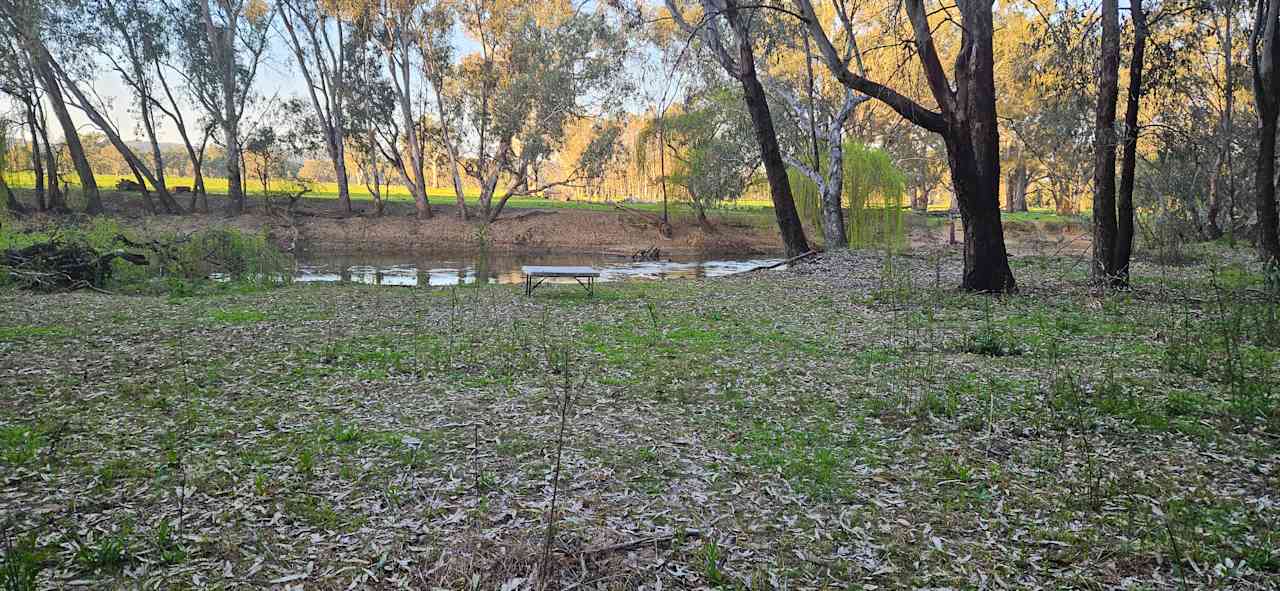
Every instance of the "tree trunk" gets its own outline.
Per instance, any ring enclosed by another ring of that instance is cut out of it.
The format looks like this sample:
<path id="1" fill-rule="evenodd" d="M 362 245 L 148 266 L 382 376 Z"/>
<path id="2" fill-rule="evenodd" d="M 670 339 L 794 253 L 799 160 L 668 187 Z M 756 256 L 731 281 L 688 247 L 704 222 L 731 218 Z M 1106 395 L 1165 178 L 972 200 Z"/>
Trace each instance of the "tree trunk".
<path id="1" fill-rule="evenodd" d="M 42 143 L 39 138 L 41 132 L 38 125 L 36 115 L 36 106 L 29 103 L 26 107 L 27 123 L 31 137 L 31 155 L 34 178 L 34 190 L 37 210 L 42 211 L 46 210 L 44 162 L 42 154 Z"/>
<path id="2" fill-rule="evenodd" d="M 43 143 L 46 166 L 47 210 L 56 213 L 68 213 L 69 209 L 66 202 L 66 197 L 62 189 L 57 156 L 53 148 L 48 131 L 49 123 L 45 120 L 42 125 Z"/>
<path id="3" fill-rule="evenodd" d="M 1258 237 L 1258 246 L 1262 259 L 1273 264 L 1280 263 L 1280 242 L 1276 198 L 1275 167 L 1277 120 L 1280 115 L 1280 78 L 1276 71 L 1276 63 L 1280 56 L 1280 0 L 1260 1 L 1255 16 L 1254 31 L 1250 46 L 1253 64 L 1254 90 L 1259 120 L 1259 145 L 1255 175 L 1257 211 L 1259 228 Z"/>
<path id="4" fill-rule="evenodd" d="M 800 256 L 810 250 L 794 200 L 765 91 L 757 76 L 753 47 L 747 26 L 739 12 L 736 0 L 726 0 L 725 15 L 733 29 L 738 40 L 738 77 L 744 89 L 744 99 L 751 117 L 771 193 L 776 218 L 788 257 Z"/>
<path id="5" fill-rule="evenodd" d="M 1209 240 L 1216 240 L 1223 235 L 1218 218 L 1221 210 L 1223 176 L 1223 168 L 1226 154 L 1219 148 L 1219 154 L 1215 157 L 1214 174 L 1209 177 L 1208 195 L 1209 199 L 1206 210 L 1206 222 L 1202 231 L 1203 237 Z"/>
<path id="6" fill-rule="evenodd" d="M 1115 119 L 1118 96 L 1118 80 L 1120 41 L 1118 0 L 1103 0 L 1102 16 L 1102 35 L 1099 78 L 1099 92 L 1095 110 L 1093 224 L 1093 242 L 1092 280 L 1097 283 L 1108 281 L 1116 273 L 1113 264 L 1115 254 L 1117 229 L 1115 197 L 1116 193 L 1115 168 Z"/>
<path id="7" fill-rule="evenodd" d="M 67 148 L 81 183 L 81 191 L 86 201 L 86 211 L 91 214 L 100 213 L 103 209 L 98 188 L 92 169 L 89 164 L 79 137 L 77 129 L 70 115 L 63 97 L 57 76 L 54 72 L 50 56 L 45 48 L 37 45 L 30 50 L 33 66 L 46 89 L 46 96 L 63 131 Z M 66 209 L 65 196 L 58 199 L 62 209 Z"/>
<path id="8" fill-rule="evenodd" d="M 1015 151 L 1014 162 L 1014 167 L 1007 176 L 1005 185 L 1006 203 L 1006 211 L 1012 213 L 1028 211 L 1026 199 L 1026 194 L 1029 184 L 1030 178 L 1025 159 L 1022 154 L 1020 147 Z"/>
<path id="9" fill-rule="evenodd" d="M 1118 194 L 1116 198 L 1117 222 L 1113 256 L 1111 263 L 1112 284 L 1123 288 L 1129 284 L 1129 269 L 1134 237 L 1134 215 L 1133 196 L 1136 168 L 1136 144 L 1138 136 L 1138 122 L 1142 90 L 1146 40 L 1148 34 L 1145 13 L 1141 5 L 1141 0 L 1132 0 L 1131 5 L 1135 34 L 1129 70 L 1129 83 L 1124 124 L 1125 134 L 1121 157 L 1121 174 Z"/>
<path id="10" fill-rule="evenodd" d="M 17 215 L 24 215 L 28 213 L 27 209 L 16 197 L 2 175 L 0 175 L 0 189 L 5 193 L 6 207 L 9 211 Z"/>
<path id="11" fill-rule="evenodd" d="M 159 194 L 162 205 L 168 213 L 181 213 L 182 209 L 168 192 L 163 183 L 159 181 L 153 173 L 120 136 L 109 121 L 93 107 L 81 90 L 59 65 L 51 62 L 51 69 L 60 77 L 79 105 L 81 110 L 100 130 L 125 161 L 142 186 L 150 207 L 150 194 L 146 192 L 146 183 L 149 182 Z M 154 129 L 148 125 L 153 144 L 158 152 L 158 144 L 155 139 Z M 144 113 L 144 119 L 149 120 Z"/>

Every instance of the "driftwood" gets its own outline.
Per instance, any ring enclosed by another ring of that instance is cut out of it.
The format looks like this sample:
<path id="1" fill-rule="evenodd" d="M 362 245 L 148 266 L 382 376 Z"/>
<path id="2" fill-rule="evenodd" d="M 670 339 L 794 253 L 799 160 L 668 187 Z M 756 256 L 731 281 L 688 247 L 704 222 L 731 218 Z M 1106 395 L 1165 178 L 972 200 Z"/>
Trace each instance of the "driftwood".
<path id="1" fill-rule="evenodd" d="M 736 274 L 748 273 L 757 271 L 774 269 L 784 265 L 788 265 L 795 262 L 817 255 L 819 252 L 812 250 L 802 254 L 792 257 L 780 262 L 767 265 L 758 266 L 748 270 L 742 271 Z"/>
<path id="2" fill-rule="evenodd" d="M 637 251 L 630 256 L 633 261 L 658 261 L 662 255 L 660 250 L 656 245 L 648 248 Z"/>
<path id="3" fill-rule="evenodd" d="M 147 265 L 146 255 L 118 250 L 102 253 L 83 245 L 52 241 L 30 245 L 21 249 L 7 250 L 0 254 L 0 273 L 27 289 L 46 292 L 71 291 L 82 289 L 101 289 L 110 276 L 114 259 L 121 259 L 136 265 Z"/>

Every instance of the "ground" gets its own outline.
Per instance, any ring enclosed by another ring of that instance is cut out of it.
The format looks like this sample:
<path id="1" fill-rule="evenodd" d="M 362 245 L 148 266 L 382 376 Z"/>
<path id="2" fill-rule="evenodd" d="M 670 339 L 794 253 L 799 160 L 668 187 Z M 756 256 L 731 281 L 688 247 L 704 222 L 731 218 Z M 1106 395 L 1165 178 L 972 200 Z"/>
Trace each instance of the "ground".
<path id="1" fill-rule="evenodd" d="M 528 299 L 513 285 L 432 290 L 357 286 L 302 286 L 192 298 L 126 297 L 87 292 L 51 296 L 0 290 L 0 502 L 9 564 L 42 565 L 39 587 L 144 588 L 527 588 L 541 570 L 562 589 L 751 588 L 1274 589 L 1280 579 L 1280 531 L 1275 491 L 1280 484 L 1280 324 L 1249 253 L 1211 246 L 1187 252 L 1201 263 L 1172 267 L 1139 261 L 1134 290 L 1099 294 L 1085 287 L 1086 259 L 1024 254 L 1013 259 L 1021 293 L 999 298 L 957 292 L 959 262 L 954 249 L 888 257 L 877 253 L 831 254 L 793 269 L 718 279 L 600 285 L 593 300 L 569 286 L 553 286 Z"/>

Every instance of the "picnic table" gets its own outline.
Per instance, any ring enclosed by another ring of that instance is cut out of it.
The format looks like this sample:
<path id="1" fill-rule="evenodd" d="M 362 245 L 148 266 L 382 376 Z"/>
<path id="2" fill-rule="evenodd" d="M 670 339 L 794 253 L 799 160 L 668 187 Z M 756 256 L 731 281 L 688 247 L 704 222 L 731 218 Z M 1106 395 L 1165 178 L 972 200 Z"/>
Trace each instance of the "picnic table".
<path id="1" fill-rule="evenodd" d="M 525 276 L 525 294 L 530 297 L 534 290 L 549 278 L 572 278 L 587 291 L 588 296 L 593 296 L 594 279 L 600 277 L 600 272 L 591 267 L 581 266 L 522 266 L 521 269 Z"/>

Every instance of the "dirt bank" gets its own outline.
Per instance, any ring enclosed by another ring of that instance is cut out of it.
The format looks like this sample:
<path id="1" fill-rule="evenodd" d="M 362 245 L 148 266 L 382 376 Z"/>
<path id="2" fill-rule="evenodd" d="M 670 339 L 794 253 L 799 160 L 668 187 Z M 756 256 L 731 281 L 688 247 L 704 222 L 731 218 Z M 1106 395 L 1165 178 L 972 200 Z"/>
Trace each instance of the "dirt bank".
<path id="1" fill-rule="evenodd" d="M 732 256 L 782 253 L 783 247 L 772 216 L 767 212 L 724 211 L 711 213 L 713 231 L 703 230 L 687 210 L 677 207 L 672 214 L 672 238 L 661 237 L 648 214 L 557 207 L 535 208 L 508 208 L 499 220 L 489 225 L 458 219 L 456 206 L 435 204 L 433 219 L 418 221 L 411 201 L 388 202 L 383 217 L 372 216 L 372 203 L 356 201 L 356 215 L 341 216 L 335 199 L 320 198 L 301 200 L 294 215 L 267 211 L 260 199 L 252 198 L 245 214 L 234 218 L 224 216 L 225 196 L 209 196 L 211 213 L 174 216 L 148 214 L 141 196 L 134 193 L 104 192 L 104 201 L 109 212 L 129 225 L 150 232 L 188 232 L 214 224 L 225 224 L 249 231 L 265 231 L 286 251 L 302 246 L 313 252 L 403 252 L 431 253 L 470 251 L 482 248 L 497 252 L 532 251 L 616 254 L 625 256 L 657 247 L 663 255 L 685 256 L 708 255 Z M 1090 248 L 1088 229 L 1077 224 L 1005 221 L 1007 247 L 1014 256 L 1078 254 Z M 962 248 L 961 243 L 951 244 L 951 224 L 911 213 L 906 222 L 913 248 Z M 963 241 L 963 226 L 957 222 L 954 232 L 956 241 Z"/>
<path id="2" fill-rule="evenodd" d="M 651 220 L 642 214 L 565 208 L 508 208 L 499 220 L 487 225 L 474 221 L 461 221 L 454 205 L 434 205 L 434 218 L 418 221 L 412 202 L 388 202 L 383 217 L 373 217 L 370 202 L 356 202 L 356 215 L 341 216 L 334 199 L 303 199 L 292 216 L 267 210 L 259 199 L 251 199 L 246 213 L 235 218 L 224 216 L 225 196 L 209 196 L 211 213 L 174 216 L 148 214 L 141 196 L 133 193 L 105 192 L 103 197 L 109 213 L 131 226 L 151 232 L 188 232 L 214 224 L 225 224 L 249 231 L 267 230 L 272 239 L 287 250 L 301 245 L 312 251 L 387 251 L 446 252 L 485 248 L 496 251 L 527 251 L 531 250 L 589 252 L 627 255 L 656 247 L 665 255 L 715 255 L 769 254 L 781 252 L 782 245 L 771 217 L 757 213 L 725 212 L 711 215 L 715 231 L 703 231 L 688 212 L 672 213 L 672 238 L 662 238 Z"/>

